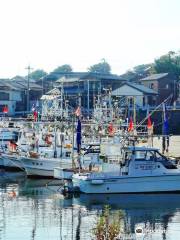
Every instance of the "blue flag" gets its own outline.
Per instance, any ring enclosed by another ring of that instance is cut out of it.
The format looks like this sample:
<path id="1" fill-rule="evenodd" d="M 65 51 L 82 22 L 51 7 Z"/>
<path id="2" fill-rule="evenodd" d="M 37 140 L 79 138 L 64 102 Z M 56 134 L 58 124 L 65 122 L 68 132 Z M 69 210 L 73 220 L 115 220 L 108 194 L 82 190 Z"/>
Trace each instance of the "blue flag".
<path id="1" fill-rule="evenodd" d="M 80 153 L 81 145 L 81 122 L 79 118 L 78 120 L 76 132 L 76 136 L 77 148 L 77 152 Z"/>
<path id="2" fill-rule="evenodd" d="M 163 103 L 163 135 L 168 135 L 169 133 L 169 126 L 168 122 L 167 111 L 165 103 Z"/>

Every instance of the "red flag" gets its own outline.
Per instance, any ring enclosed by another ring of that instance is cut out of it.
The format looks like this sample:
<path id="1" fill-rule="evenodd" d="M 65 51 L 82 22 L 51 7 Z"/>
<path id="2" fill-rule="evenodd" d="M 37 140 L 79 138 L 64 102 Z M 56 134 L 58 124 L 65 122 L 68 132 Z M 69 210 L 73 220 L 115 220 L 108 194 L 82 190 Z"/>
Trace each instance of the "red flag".
<path id="1" fill-rule="evenodd" d="M 129 123 L 128 130 L 129 132 L 134 130 L 134 126 L 133 121 L 131 116 L 130 118 L 130 122 Z"/>
<path id="2" fill-rule="evenodd" d="M 81 110 L 79 106 L 78 107 L 75 111 L 75 114 L 78 118 L 80 116 L 81 112 Z"/>
<path id="3" fill-rule="evenodd" d="M 108 127 L 108 131 L 109 135 L 113 135 L 114 134 L 114 130 L 115 130 L 112 123 L 110 123 Z"/>
<path id="4" fill-rule="evenodd" d="M 148 118 L 147 128 L 150 129 L 152 128 L 152 123 L 149 115 Z"/>
<path id="5" fill-rule="evenodd" d="M 4 106 L 2 111 L 4 112 L 2 113 L 8 113 L 8 106 Z"/>
<path id="6" fill-rule="evenodd" d="M 36 111 L 33 112 L 34 120 L 36 123 L 38 119 L 38 112 Z"/>

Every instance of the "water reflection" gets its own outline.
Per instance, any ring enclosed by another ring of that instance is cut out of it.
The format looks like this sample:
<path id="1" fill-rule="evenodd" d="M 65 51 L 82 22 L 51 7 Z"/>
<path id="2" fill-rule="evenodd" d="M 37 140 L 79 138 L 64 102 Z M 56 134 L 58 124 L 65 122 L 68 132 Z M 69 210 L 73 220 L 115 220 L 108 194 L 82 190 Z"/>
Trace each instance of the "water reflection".
<path id="1" fill-rule="evenodd" d="M 113 211 L 120 209 L 123 210 L 124 214 L 125 226 L 125 232 L 134 233 L 136 228 L 140 225 L 148 233 L 154 233 L 157 231 L 161 235 L 162 239 L 166 239 L 166 232 L 168 228 L 168 223 L 173 223 L 175 218 L 179 223 L 180 217 L 180 194 L 137 194 L 139 195 L 133 194 L 103 194 L 99 195 L 95 194 L 91 195 L 81 194 L 76 200 L 79 204 L 87 207 L 90 211 L 93 209 L 102 209 L 102 205 L 109 205 Z M 180 228 L 177 229 L 180 230 Z"/>
<path id="2" fill-rule="evenodd" d="M 144 194 L 134 195 L 124 194 L 90 195 L 82 194 L 74 196 L 68 196 L 65 198 L 57 191 L 62 183 L 60 180 L 52 181 L 45 179 L 26 179 L 24 172 L 14 173 L 9 173 L 5 172 L 0 175 L 0 240 L 13 239 L 66 239 L 70 240 L 77 239 L 93 239 L 92 234 L 92 230 L 96 223 L 98 216 L 105 205 L 110 205 L 112 213 L 122 210 L 124 214 L 124 228 L 125 232 L 130 234 L 131 239 L 135 239 L 134 233 L 138 226 L 141 226 L 148 239 L 178 239 L 178 234 L 180 231 L 180 194 Z M 10 195 L 11 191 L 15 191 L 16 195 Z"/>

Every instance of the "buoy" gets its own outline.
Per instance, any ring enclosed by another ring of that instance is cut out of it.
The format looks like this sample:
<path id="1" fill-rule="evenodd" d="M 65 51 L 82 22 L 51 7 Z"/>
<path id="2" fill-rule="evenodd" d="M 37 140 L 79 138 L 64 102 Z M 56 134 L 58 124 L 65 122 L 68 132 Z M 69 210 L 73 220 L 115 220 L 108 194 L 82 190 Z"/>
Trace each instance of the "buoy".
<path id="1" fill-rule="evenodd" d="M 14 198 L 16 197 L 16 193 L 13 189 L 12 192 L 8 192 L 8 196 Z"/>

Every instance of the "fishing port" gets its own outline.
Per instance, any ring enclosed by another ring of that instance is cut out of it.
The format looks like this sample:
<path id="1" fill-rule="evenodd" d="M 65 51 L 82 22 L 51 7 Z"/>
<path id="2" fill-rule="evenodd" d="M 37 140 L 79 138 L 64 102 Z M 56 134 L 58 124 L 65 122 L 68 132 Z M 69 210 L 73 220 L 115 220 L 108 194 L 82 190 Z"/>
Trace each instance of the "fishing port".
<path id="1" fill-rule="evenodd" d="M 178 217 L 180 169 L 180 154 L 179 150 L 180 136 L 174 134 L 171 128 L 172 114 L 178 110 L 178 105 L 172 105 L 173 95 L 169 95 L 160 103 L 153 107 L 148 105 L 142 108 L 140 113 L 137 104 L 137 95 L 114 97 L 112 89 L 98 89 L 98 94 L 90 93 L 89 89 L 83 104 L 83 94 L 76 96 L 76 106 L 71 105 L 71 99 L 65 91 L 65 83 L 69 80 L 62 76 L 56 82 L 56 87 L 42 95 L 39 101 L 32 105 L 30 111 L 20 116 L 10 116 L 8 105 L 4 105 L 0 124 L 1 132 L 0 136 L 1 146 L 0 162 L 1 196 L 1 226 L 0 239 L 19 239 L 19 233 L 15 230 L 19 227 L 23 227 L 22 239 L 95 239 L 99 229 L 95 230 L 99 220 L 107 206 L 109 226 L 113 223 L 111 218 L 115 218 L 119 226 L 117 237 L 135 239 L 135 237 L 153 236 L 161 239 L 161 236 L 167 236 L 173 227 L 171 219 L 178 223 Z M 105 233 L 110 240 L 108 226 L 105 226 Z M 93 97 L 93 105 L 90 104 Z M 167 223 L 170 229 L 167 230 Z M 13 223 L 13 219 L 18 219 Z M 121 210 L 121 216 L 118 215 Z M 157 113 L 159 117 L 157 121 Z"/>
<path id="2" fill-rule="evenodd" d="M 179 27 L 180 23 L 179 13 L 180 5 L 179 0 L 130 0 L 122 1 L 47 0 L 8 0 L 0 2 L 0 23 L 1 27 L 0 54 L 0 240 L 178 240 L 180 233 L 180 51 L 179 47 L 180 37 Z"/>

